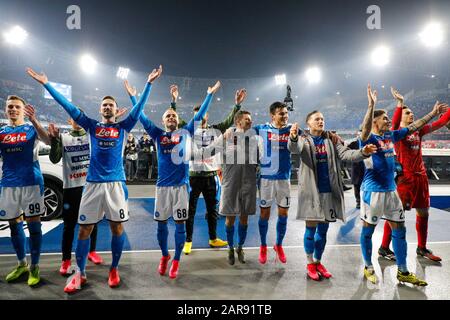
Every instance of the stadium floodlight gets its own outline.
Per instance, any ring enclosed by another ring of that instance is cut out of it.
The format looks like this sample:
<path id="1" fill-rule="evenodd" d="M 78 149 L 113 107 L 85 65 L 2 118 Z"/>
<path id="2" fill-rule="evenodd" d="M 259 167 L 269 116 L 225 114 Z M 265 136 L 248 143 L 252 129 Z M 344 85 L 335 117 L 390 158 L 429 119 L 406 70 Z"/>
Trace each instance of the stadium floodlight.
<path id="1" fill-rule="evenodd" d="M 22 27 L 18 26 L 16 26 L 11 29 L 10 30 L 3 33 L 4 40 L 8 43 L 14 45 L 21 45 L 27 39 L 28 35 L 27 31 L 25 31 Z"/>
<path id="2" fill-rule="evenodd" d="M 258 96 L 256 99 L 257 102 L 261 100 L 260 99 Z"/>
<path id="3" fill-rule="evenodd" d="M 219 97 L 218 96 L 217 101 L 221 101 L 221 98 Z"/>
<path id="4" fill-rule="evenodd" d="M 390 61 L 390 50 L 388 47 L 384 46 L 379 46 L 372 51 L 371 58 L 372 63 L 377 66 L 381 67 L 387 65 Z"/>
<path id="5" fill-rule="evenodd" d="M 312 68 L 308 68 L 305 73 L 306 78 L 309 84 L 316 84 L 320 82 L 321 78 L 321 72 L 319 68 L 317 67 L 310 67 Z"/>
<path id="6" fill-rule="evenodd" d="M 117 72 L 116 75 L 119 78 L 123 80 L 126 80 L 128 77 L 130 70 L 129 68 L 123 67 L 119 67 Z"/>
<path id="7" fill-rule="evenodd" d="M 97 66 L 97 62 L 91 55 L 87 54 L 84 54 L 80 59 L 80 66 L 83 71 L 88 74 L 94 74 Z"/>
<path id="8" fill-rule="evenodd" d="M 279 74 L 274 76 L 276 85 L 285 85 L 286 83 L 286 75 L 284 74 Z"/>
<path id="9" fill-rule="evenodd" d="M 440 24 L 436 22 L 432 22 L 425 26 L 425 27 L 422 32 L 418 33 L 421 40 L 426 47 L 434 48 L 439 46 L 443 43 L 444 39 L 444 29 L 441 24 Z"/>
<path id="10" fill-rule="evenodd" d="M 429 77 L 434 78 L 435 78 L 435 75 L 433 74 Z"/>
<path id="11" fill-rule="evenodd" d="M 180 96 L 179 95 L 178 100 L 182 100 L 182 97 Z"/>
<path id="12" fill-rule="evenodd" d="M 340 95 L 340 91 L 338 91 L 337 90 L 336 95 Z"/>

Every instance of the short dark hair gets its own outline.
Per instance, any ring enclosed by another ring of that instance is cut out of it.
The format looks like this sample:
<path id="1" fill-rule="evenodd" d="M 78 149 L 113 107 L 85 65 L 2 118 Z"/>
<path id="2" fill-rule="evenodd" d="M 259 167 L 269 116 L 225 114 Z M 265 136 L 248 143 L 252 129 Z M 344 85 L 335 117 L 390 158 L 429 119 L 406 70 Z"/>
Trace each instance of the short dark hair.
<path id="1" fill-rule="evenodd" d="M 252 114 L 248 111 L 244 110 L 240 110 L 235 114 L 234 119 L 234 120 L 235 125 L 243 116 L 247 114 L 250 115 Z"/>
<path id="2" fill-rule="evenodd" d="M 198 112 L 200 110 L 201 106 L 199 105 L 197 105 L 193 107 L 193 111 L 196 112 Z"/>
<path id="3" fill-rule="evenodd" d="M 287 106 L 286 104 L 282 102 L 277 101 L 273 103 L 272 103 L 269 108 L 269 110 L 271 114 L 275 114 L 276 110 L 280 108 L 287 108 Z"/>
<path id="4" fill-rule="evenodd" d="M 115 103 L 117 107 L 117 102 L 115 98 L 111 96 L 105 96 L 102 98 L 102 102 L 103 101 L 107 99 L 113 100 Z"/>
<path id="5" fill-rule="evenodd" d="M 375 110 L 373 114 L 373 117 L 374 119 L 379 117 L 383 115 L 383 114 L 387 114 L 387 111 L 383 109 L 378 109 L 380 110 Z"/>
<path id="6" fill-rule="evenodd" d="M 21 101 L 25 106 L 27 104 L 25 100 L 22 98 L 18 96 L 14 95 L 9 95 L 6 100 L 6 101 L 11 100 L 17 100 Z"/>
<path id="7" fill-rule="evenodd" d="M 321 112 L 317 110 L 313 110 L 313 111 L 307 114 L 305 122 L 307 123 L 312 115 L 316 113 L 317 113 Z"/>

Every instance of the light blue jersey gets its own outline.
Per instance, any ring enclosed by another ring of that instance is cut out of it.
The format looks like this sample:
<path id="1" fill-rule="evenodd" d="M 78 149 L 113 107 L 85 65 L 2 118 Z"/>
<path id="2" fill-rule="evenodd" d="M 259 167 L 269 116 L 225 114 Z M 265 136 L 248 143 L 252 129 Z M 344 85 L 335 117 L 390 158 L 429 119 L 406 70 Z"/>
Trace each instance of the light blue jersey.
<path id="1" fill-rule="evenodd" d="M 48 83 L 44 86 L 57 102 L 68 112 L 72 119 L 83 128 L 84 128 L 89 135 L 90 139 L 90 164 L 87 177 L 87 182 L 103 182 L 126 181 L 123 163 L 123 152 L 127 136 L 127 132 L 130 132 L 137 122 L 151 91 L 151 84 L 147 83 L 139 102 L 134 105 L 127 118 L 117 123 L 105 124 L 88 117 L 58 92 Z"/>
<path id="2" fill-rule="evenodd" d="M 147 132 L 156 143 L 158 156 L 158 173 L 157 186 L 163 187 L 189 185 L 189 159 L 187 153 L 191 146 L 189 141 L 194 133 L 194 123 L 200 124 L 201 120 L 207 112 L 213 95 L 209 93 L 206 97 L 199 110 L 191 121 L 183 127 L 173 132 L 167 132 L 156 126 L 151 120 L 146 117 L 144 113 L 141 113 L 140 120 Z M 132 101 L 135 101 L 135 97 L 131 96 Z"/>
<path id="3" fill-rule="evenodd" d="M 0 150 L 3 161 L 2 168 L 3 172 L 1 180 L 1 187 L 20 187 L 37 185 L 44 186 L 43 177 L 40 169 L 38 156 L 39 148 L 39 144 L 37 132 L 33 126 L 28 124 L 24 124 L 16 127 L 10 126 L 5 126 L 0 129 Z"/>
<path id="4" fill-rule="evenodd" d="M 401 129 L 385 132 L 382 136 L 371 133 L 366 141 L 360 141 L 360 147 L 370 144 L 377 146 L 377 152 L 373 154 L 368 159 L 364 160 L 365 169 L 366 168 L 362 185 L 362 190 L 370 192 L 388 192 L 397 190 L 394 178 L 395 168 L 395 164 L 394 143 L 405 138 L 409 131 L 406 127 Z"/>
<path id="5" fill-rule="evenodd" d="M 276 128 L 271 124 L 267 123 L 253 127 L 257 134 L 261 136 L 263 140 L 263 154 L 261 158 L 261 178 L 273 180 L 283 180 L 290 179 L 291 171 L 291 154 L 287 147 L 289 139 L 290 131 L 292 125 L 290 124 L 280 129 Z M 298 134 L 302 134 L 300 130 Z"/>

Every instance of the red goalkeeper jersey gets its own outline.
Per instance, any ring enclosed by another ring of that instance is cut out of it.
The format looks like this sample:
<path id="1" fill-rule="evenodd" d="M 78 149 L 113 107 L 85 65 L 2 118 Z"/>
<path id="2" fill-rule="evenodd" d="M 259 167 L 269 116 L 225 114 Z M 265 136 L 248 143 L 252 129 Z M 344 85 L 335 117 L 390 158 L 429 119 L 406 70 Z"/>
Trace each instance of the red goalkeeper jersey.
<path id="1" fill-rule="evenodd" d="M 399 141 L 394 144 L 394 148 L 397 156 L 397 159 L 402 166 L 403 172 L 407 175 L 419 174 L 426 175 L 426 170 L 422 156 L 422 137 L 427 134 L 440 128 L 447 124 L 450 118 L 450 108 L 440 119 L 424 126 L 421 130 L 409 134 L 406 138 Z M 400 124 L 402 115 L 402 110 L 401 106 L 398 106 L 395 111 L 392 121 L 392 130 L 396 130 L 400 128 Z"/>

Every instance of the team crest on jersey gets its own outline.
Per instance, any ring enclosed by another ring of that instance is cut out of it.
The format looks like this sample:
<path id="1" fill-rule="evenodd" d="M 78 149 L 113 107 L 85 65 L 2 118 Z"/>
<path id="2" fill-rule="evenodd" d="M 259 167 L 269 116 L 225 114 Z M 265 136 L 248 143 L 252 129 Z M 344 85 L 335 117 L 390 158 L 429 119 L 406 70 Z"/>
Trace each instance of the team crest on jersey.
<path id="1" fill-rule="evenodd" d="M 119 138 L 119 129 L 115 128 L 111 128 L 97 127 L 96 130 L 96 137 L 99 138 L 112 138 L 116 139 Z"/>
<path id="2" fill-rule="evenodd" d="M 0 212 L 0 216 L 6 216 L 6 211 L 5 210 L 1 210 Z"/>
<path id="3" fill-rule="evenodd" d="M 155 217 L 157 217 L 157 219 L 160 215 L 160 214 L 157 210 L 155 213 Z"/>
<path id="4" fill-rule="evenodd" d="M 27 137 L 25 133 L 11 133 L 9 134 L 0 134 L 0 143 L 9 144 L 16 144 L 20 143 L 27 142 Z"/>
<path id="5" fill-rule="evenodd" d="M 79 215 L 81 216 L 79 217 L 81 221 L 85 221 L 86 220 L 86 216 L 82 214 L 83 215 Z"/>
<path id="6" fill-rule="evenodd" d="M 378 218 L 377 216 L 373 216 L 372 218 L 372 222 L 375 222 L 373 223 L 377 222 Z"/>

